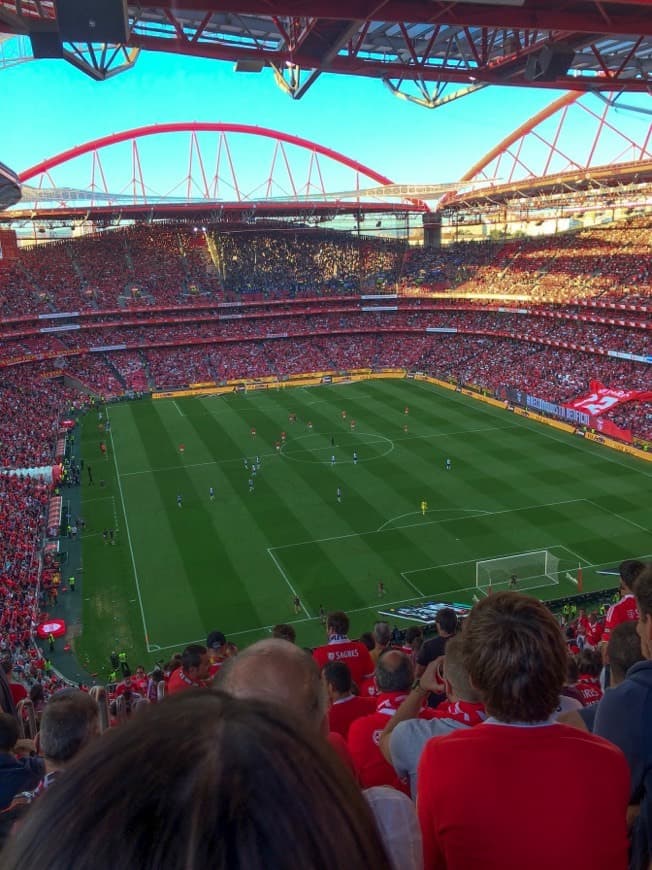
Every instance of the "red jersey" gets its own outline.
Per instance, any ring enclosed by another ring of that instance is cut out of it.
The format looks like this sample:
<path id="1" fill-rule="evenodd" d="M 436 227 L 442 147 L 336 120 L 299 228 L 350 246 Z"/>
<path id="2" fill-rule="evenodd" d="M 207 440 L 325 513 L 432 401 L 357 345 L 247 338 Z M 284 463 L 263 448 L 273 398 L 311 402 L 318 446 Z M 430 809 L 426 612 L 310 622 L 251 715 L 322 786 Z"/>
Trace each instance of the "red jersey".
<path id="1" fill-rule="evenodd" d="M 203 688 L 205 684 L 201 681 L 196 681 L 186 675 L 182 667 L 178 667 L 171 675 L 168 681 L 166 694 L 171 695 L 193 688 Z"/>
<path id="2" fill-rule="evenodd" d="M 9 685 L 13 700 L 15 705 L 17 706 L 19 702 L 27 698 L 28 694 L 26 688 L 22 684 L 10 682 Z"/>
<path id="3" fill-rule="evenodd" d="M 601 640 L 602 640 L 604 627 L 602 622 L 599 620 L 593 623 L 587 621 L 584 628 L 585 643 L 591 647 L 597 647 Z"/>
<path id="4" fill-rule="evenodd" d="M 342 762 L 355 780 L 356 777 L 356 771 L 347 745 L 343 737 L 336 732 L 330 731 L 327 736 L 327 740 L 330 745 L 335 751 Z"/>
<path id="5" fill-rule="evenodd" d="M 575 685 L 575 689 L 579 692 L 581 699 L 582 705 L 586 707 L 598 702 L 602 697 L 603 694 L 598 677 L 594 677 L 586 674 L 580 674 L 578 681 Z"/>
<path id="6" fill-rule="evenodd" d="M 397 693 L 381 693 L 376 699 L 376 712 L 357 719 L 350 725 L 347 742 L 355 767 L 358 779 L 362 788 L 377 786 L 391 786 L 409 795 L 409 785 L 399 779 L 392 765 L 388 763 L 382 754 L 379 747 L 380 736 L 390 718 L 407 696 L 407 692 Z"/>
<path id="7" fill-rule="evenodd" d="M 379 693 L 375 681 L 375 677 L 371 677 L 364 680 L 358 685 L 359 693 L 360 697 L 373 698 L 377 697 Z"/>
<path id="8" fill-rule="evenodd" d="M 634 595 L 630 593 L 622 597 L 620 601 L 610 607 L 606 616 L 602 640 L 606 642 L 610 639 L 611 631 L 619 624 L 630 621 L 638 621 L 639 615 Z"/>
<path id="9" fill-rule="evenodd" d="M 620 749 L 597 736 L 558 723 L 525 728 L 489 722 L 428 741 L 419 764 L 417 810 L 423 835 L 424 865 L 429 870 L 524 870 L 549 870 L 555 868 L 626 870 L 628 863 L 628 844 L 625 814 L 630 795 L 629 768 Z M 560 780 L 560 771 L 573 770 L 573 775 Z"/>
<path id="10" fill-rule="evenodd" d="M 328 662 L 343 661 L 348 666 L 354 681 L 359 685 L 366 678 L 374 675 L 374 666 L 367 647 L 359 641 L 353 641 L 345 636 L 331 638 L 326 645 L 318 647 L 313 650 L 313 657 L 321 670 Z"/>
<path id="11" fill-rule="evenodd" d="M 352 722 L 359 718 L 370 714 L 374 712 L 376 708 L 376 699 L 372 697 L 368 697 L 349 695 L 349 696 L 333 702 L 328 711 L 328 716 L 329 728 L 331 732 L 339 733 L 343 738 L 347 737 L 350 726 Z"/>

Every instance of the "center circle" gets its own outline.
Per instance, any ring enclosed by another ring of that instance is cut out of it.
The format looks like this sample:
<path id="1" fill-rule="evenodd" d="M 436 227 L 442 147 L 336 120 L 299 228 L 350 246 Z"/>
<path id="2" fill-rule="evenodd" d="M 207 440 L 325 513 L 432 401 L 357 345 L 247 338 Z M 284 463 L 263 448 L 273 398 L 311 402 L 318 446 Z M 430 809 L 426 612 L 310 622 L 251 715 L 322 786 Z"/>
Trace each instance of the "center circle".
<path id="1" fill-rule="evenodd" d="M 385 436 L 373 433 L 353 432 L 327 434 L 315 433 L 299 436 L 282 445 L 279 453 L 291 461 L 318 464 L 331 465 L 331 456 L 335 455 L 336 464 L 353 464 L 353 450 L 363 454 L 364 448 L 374 445 L 383 445 L 383 450 L 371 456 L 359 455 L 358 463 L 374 461 L 388 455 L 393 451 L 395 446 L 393 441 Z M 318 446 L 292 449 L 293 444 L 300 441 L 304 442 L 311 440 Z M 334 446 L 330 443 L 331 437 L 335 437 L 336 442 Z M 343 457 L 341 451 L 347 450 L 347 455 Z"/>

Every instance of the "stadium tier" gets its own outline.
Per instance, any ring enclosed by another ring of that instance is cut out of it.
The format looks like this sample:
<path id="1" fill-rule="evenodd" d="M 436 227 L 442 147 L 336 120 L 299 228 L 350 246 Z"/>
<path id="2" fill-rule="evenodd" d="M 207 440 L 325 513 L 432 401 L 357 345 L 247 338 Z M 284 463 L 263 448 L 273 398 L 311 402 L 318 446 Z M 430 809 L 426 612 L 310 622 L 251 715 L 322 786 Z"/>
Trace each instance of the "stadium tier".
<path id="1" fill-rule="evenodd" d="M 26 248 L 0 269 L 0 644 L 5 659 L 6 689 L 20 705 L 20 726 L 29 737 L 44 709 L 41 741 L 48 745 L 48 708 L 86 721 L 100 713 L 100 730 L 120 723 L 113 741 L 121 759 L 123 733 L 139 742 L 136 708 L 156 705 L 166 733 L 174 733 L 165 711 L 186 706 L 192 718 L 251 715 L 221 694 L 157 703 L 214 678 L 227 693 L 259 696 L 246 680 L 248 656 L 261 656 L 257 679 L 276 687 L 290 675 L 329 694 L 330 707 L 309 703 L 363 788 L 393 787 L 394 800 L 418 794 L 417 765 L 427 735 L 470 729 L 491 715 L 504 722 L 552 723 L 562 714 L 578 717 L 602 697 L 600 648 L 620 620 L 635 634 L 632 586 L 650 557 L 646 459 L 652 443 L 651 312 L 652 307 L 651 220 L 642 218 L 557 238 L 412 250 L 398 243 L 312 230 L 195 232 L 184 226 L 136 226 L 93 237 Z M 584 746 L 585 780 L 604 768 L 614 784 L 601 847 L 611 867 L 625 867 L 626 764 L 597 741 Z M 480 658 L 467 665 L 453 642 L 460 618 L 468 621 L 464 634 L 494 653 L 518 635 L 519 691 L 496 701 Z M 427 866 L 437 866 L 437 820 L 445 809 L 420 798 L 419 813 Z M 95 685 L 91 700 L 53 694 L 71 681 Z M 419 778 L 449 768 L 427 749 Z M 624 598 L 615 604 L 613 572 L 631 557 L 636 570 L 619 568 Z M 399 867 L 421 867 L 421 834 L 412 864 L 402 851 Z M 324 681 L 311 661 L 287 639 L 312 647 Z M 367 645 L 349 637 L 375 626 Z M 34 798 L 32 792 L 7 817 L 15 819 Z M 536 665 L 541 650 L 553 660 L 550 668 Z M 72 772 L 56 788 L 75 787 Z M 536 676 L 554 670 L 547 688 Z"/>

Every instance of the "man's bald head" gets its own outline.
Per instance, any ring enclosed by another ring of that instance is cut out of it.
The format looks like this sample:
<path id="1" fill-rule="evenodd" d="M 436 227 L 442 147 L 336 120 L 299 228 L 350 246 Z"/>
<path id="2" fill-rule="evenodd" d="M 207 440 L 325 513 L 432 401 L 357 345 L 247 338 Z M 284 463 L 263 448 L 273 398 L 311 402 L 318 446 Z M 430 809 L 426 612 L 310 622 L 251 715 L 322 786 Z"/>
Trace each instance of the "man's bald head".
<path id="1" fill-rule="evenodd" d="M 236 697 L 264 700 L 281 705 L 285 708 L 292 710 L 307 724 L 318 730 L 325 730 L 326 693 L 316 664 L 308 652 L 284 640 L 271 638 L 257 642 L 229 660 L 219 671 L 217 687 Z"/>

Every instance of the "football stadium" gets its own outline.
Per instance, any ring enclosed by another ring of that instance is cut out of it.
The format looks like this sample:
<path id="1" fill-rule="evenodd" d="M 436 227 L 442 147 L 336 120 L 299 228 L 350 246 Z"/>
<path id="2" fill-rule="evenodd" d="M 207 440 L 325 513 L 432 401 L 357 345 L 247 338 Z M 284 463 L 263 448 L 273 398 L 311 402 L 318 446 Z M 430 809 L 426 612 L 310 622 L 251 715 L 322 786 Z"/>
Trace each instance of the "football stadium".
<path id="1" fill-rule="evenodd" d="M 646 0 L 461 0 L 371 5 L 195 0 L 152 3 L 0 0 L 0 69 L 9 93 L 0 151 L 0 864 L 9 868 L 364 868 L 549 868 L 649 870 L 652 860 L 652 512 L 652 19 Z"/>

